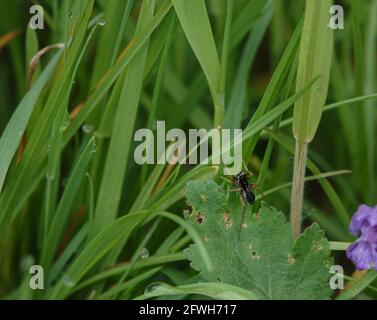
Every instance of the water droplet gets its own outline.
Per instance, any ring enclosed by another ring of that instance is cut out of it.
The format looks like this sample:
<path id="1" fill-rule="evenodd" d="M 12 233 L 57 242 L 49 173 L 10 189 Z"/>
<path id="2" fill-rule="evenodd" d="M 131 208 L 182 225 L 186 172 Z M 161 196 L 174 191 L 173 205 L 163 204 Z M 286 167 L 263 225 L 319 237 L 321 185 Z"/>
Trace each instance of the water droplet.
<path id="1" fill-rule="evenodd" d="M 71 10 L 69 13 L 69 18 L 72 19 L 73 17 L 73 12 Z"/>
<path id="2" fill-rule="evenodd" d="M 47 147 L 47 149 L 51 149 L 51 144 L 48 144 Z"/>
<path id="3" fill-rule="evenodd" d="M 67 287 L 74 287 L 75 284 L 72 278 L 68 275 L 64 275 L 62 281 L 63 279 L 63 284 Z"/>
<path id="4" fill-rule="evenodd" d="M 106 22 L 102 17 L 99 17 L 97 20 L 97 24 L 100 26 L 105 26 Z"/>
<path id="5" fill-rule="evenodd" d="M 85 124 L 82 129 L 84 133 L 89 134 L 91 134 L 92 133 L 94 128 L 93 129 L 93 125 L 87 124 Z"/>
<path id="6" fill-rule="evenodd" d="M 76 82 L 74 79 L 72 82 L 73 86 Z"/>
<path id="7" fill-rule="evenodd" d="M 63 122 L 61 126 L 60 127 L 60 131 L 63 132 L 69 127 L 70 122 L 68 120 L 64 122 Z"/>
<path id="8" fill-rule="evenodd" d="M 183 210 L 183 215 L 185 219 L 189 218 L 190 216 L 190 211 L 188 210 Z"/>
<path id="9" fill-rule="evenodd" d="M 148 249 L 147 248 L 143 248 L 143 250 L 142 248 L 139 255 L 141 259 L 145 259 L 149 257 L 150 254 Z"/>
<path id="10" fill-rule="evenodd" d="M 46 175 L 46 179 L 49 181 L 51 181 L 55 179 L 55 175 L 53 174 L 47 173 Z"/>

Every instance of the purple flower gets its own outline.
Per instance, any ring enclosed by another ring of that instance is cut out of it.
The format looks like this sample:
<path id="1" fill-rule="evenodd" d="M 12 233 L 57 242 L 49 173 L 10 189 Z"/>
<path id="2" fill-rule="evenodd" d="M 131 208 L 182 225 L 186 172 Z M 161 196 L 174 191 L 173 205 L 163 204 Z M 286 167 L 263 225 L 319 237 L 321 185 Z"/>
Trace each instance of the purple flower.
<path id="1" fill-rule="evenodd" d="M 347 257 L 355 264 L 357 269 L 360 270 L 369 269 L 373 267 L 377 270 L 377 205 L 373 208 L 365 205 L 361 205 L 353 217 L 349 228 L 350 232 L 359 238 L 356 242 L 351 245 L 347 251 Z"/>

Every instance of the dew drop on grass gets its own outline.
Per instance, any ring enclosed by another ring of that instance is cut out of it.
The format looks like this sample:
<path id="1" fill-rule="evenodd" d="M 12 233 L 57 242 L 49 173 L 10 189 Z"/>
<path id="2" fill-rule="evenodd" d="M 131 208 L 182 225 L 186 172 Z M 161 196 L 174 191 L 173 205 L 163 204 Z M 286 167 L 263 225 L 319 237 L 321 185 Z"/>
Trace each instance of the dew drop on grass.
<path id="1" fill-rule="evenodd" d="M 101 17 L 97 19 L 97 24 L 100 26 L 105 26 L 106 22 L 102 17 Z"/>
<path id="2" fill-rule="evenodd" d="M 91 134 L 93 131 L 93 126 L 89 124 L 85 124 L 82 128 L 83 132 L 86 134 Z"/>
<path id="3" fill-rule="evenodd" d="M 72 19 L 73 17 L 73 12 L 71 10 L 69 13 L 69 18 Z"/>
<path id="4" fill-rule="evenodd" d="M 140 252 L 139 256 L 140 256 L 141 259 L 145 259 L 149 257 L 150 254 L 148 249 L 147 248 L 143 248 Z"/>
<path id="5" fill-rule="evenodd" d="M 75 284 L 72 278 L 68 275 L 64 275 L 62 280 L 64 285 L 65 285 L 65 286 L 70 288 L 74 286 Z"/>
<path id="6" fill-rule="evenodd" d="M 46 175 L 46 179 L 49 181 L 51 181 L 55 179 L 55 175 L 53 174 L 47 173 Z"/>
<path id="7" fill-rule="evenodd" d="M 69 121 L 65 121 L 60 127 L 60 131 L 63 132 L 68 128 L 70 123 Z"/>

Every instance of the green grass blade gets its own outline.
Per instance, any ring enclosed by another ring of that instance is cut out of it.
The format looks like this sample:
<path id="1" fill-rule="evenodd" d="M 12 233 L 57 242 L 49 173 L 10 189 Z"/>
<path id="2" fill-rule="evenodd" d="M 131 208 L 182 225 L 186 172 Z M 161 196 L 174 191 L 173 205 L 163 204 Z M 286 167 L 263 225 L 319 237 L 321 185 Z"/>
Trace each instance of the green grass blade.
<path id="1" fill-rule="evenodd" d="M 90 161 L 95 150 L 95 140 L 93 136 L 88 142 L 83 145 L 82 149 L 79 153 L 75 164 L 72 170 L 65 189 L 49 229 L 48 236 L 45 242 L 41 259 L 41 264 L 47 270 L 53 259 L 58 247 L 58 245 L 65 227 L 67 223 L 79 188 L 87 170 Z"/>
<path id="2" fill-rule="evenodd" d="M 78 286 L 73 288 L 72 293 L 82 290 L 84 288 L 93 284 L 124 273 L 128 271 L 131 267 L 132 264 L 126 263 L 121 265 L 101 272 L 81 282 Z M 187 260 L 183 253 L 179 252 L 180 253 L 175 253 L 160 255 L 155 255 L 145 259 L 137 261 L 133 267 L 133 270 L 137 270 L 146 268 L 168 263 Z"/>
<path id="3" fill-rule="evenodd" d="M 74 237 L 69 243 L 57 260 L 52 266 L 49 273 L 48 280 L 48 285 L 55 281 L 64 268 L 67 264 L 73 255 L 74 256 L 78 251 L 80 247 L 84 242 L 87 236 L 89 229 L 89 224 L 84 224 Z"/>
<path id="4" fill-rule="evenodd" d="M 308 143 L 313 139 L 319 124 L 325 102 L 327 97 L 333 45 L 333 32 L 328 25 L 330 16 L 329 11 L 333 0 L 324 0 L 320 1 L 312 0 L 307 0 L 306 5 L 305 17 L 300 50 L 296 89 L 299 90 L 317 76 L 321 76 L 317 84 L 297 102 L 294 109 L 293 134 L 298 141 Z"/>
<path id="5" fill-rule="evenodd" d="M 146 211 L 129 214 L 114 221 L 92 239 L 82 252 L 73 262 L 67 270 L 64 277 L 47 293 L 46 298 L 51 299 L 63 299 L 69 295 L 73 288 L 92 267 L 121 240 L 125 237 L 126 234 L 131 234 L 136 227 L 147 218 L 151 214 L 147 211 Z"/>
<path id="6" fill-rule="evenodd" d="M 42 156 L 46 155 L 47 139 L 51 124 L 55 118 L 58 110 L 63 107 L 73 85 L 72 79 L 80 61 L 79 57 L 82 56 L 82 48 L 94 2 L 93 0 L 84 2 L 80 2 L 80 9 L 85 14 L 78 19 L 76 32 L 66 58 L 66 63 L 67 67 L 63 69 L 58 78 L 54 83 L 49 97 L 37 124 L 31 135 L 25 150 L 24 155 L 16 171 L 12 172 L 12 177 L 11 182 L 0 198 L 0 228 L 3 227 L 3 220 L 6 219 L 12 220 L 19 213 L 11 209 L 17 201 L 15 195 L 20 191 L 22 182 L 28 180 L 39 166 Z"/>
<path id="7" fill-rule="evenodd" d="M 248 78 L 251 65 L 253 64 L 257 51 L 263 39 L 263 37 L 271 20 L 272 14 L 272 10 L 269 11 L 259 19 L 248 37 L 246 45 L 242 55 L 238 69 L 236 78 L 233 85 L 230 97 L 229 103 L 227 106 L 224 123 L 224 128 L 240 128 L 244 111 L 246 100 Z"/>
<path id="8" fill-rule="evenodd" d="M 365 101 L 364 123 L 365 129 L 366 152 L 367 156 L 366 160 L 367 164 L 367 177 L 371 177 L 369 180 L 368 186 L 366 186 L 366 192 L 367 196 L 366 199 L 370 205 L 375 205 L 377 195 L 376 182 L 376 149 L 377 151 L 376 144 L 377 127 L 376 123 L 377 113 L 374 103 L 370 101 Z M 377 0 L 373 0 L 371 5 L 365 45 L 365 80 L 364 85 L 365 87 L 364 94 L 371 94 L 377 90 L 376 79 L 376 68 L 377 66 L 376 61 L 377 39 Z"/>
<path id="9" fill-rule="evenodd" d="M 223 93 L 220 92 L 221 78 L 221 71 L 219 58 L 210 23 L 205 3 L 203 0 L 192 1 L 178 0 L 172 0 L 173 5 L 186 36 L 206 76 L 212 96 L 215 110 L 214 123 L 215 127 L 221 125 L 224 111 L 224 98 Z"/>
<path id="10" fill-rule="evenodd" d="M 336 300 L 349 300 L 355 297 L 360 293 L 368 286 L 376 280 L 377 276 L 377 272 L 374 270 L 370 270 L 366 275 L 362 277 L 362 278 L 352 282 L 352 284 L 350 288 L 346 290 L 338 296 L 337 296 Z"/>
<path id="11" fill-rule="evenodd" d="M 144 73 L 139 71 L 144 69 L 148 48 L 148 44 L 145 45 L 127 68 L 122 90 L 116 114 L 112 131 L 110 144 L 98 197 L 92 229 L 90 233 L 91 238 L 116 218 L 119 203 L 123 185 L 123 179 L 127 168 L 127 164 L 134 132 L 136 118 L 143 81 Z M 141 31 L 149 24 L 153 16 L 155 4 L 153 0 L 145 0 L 143 5 L 138 22 L 135 37 L 139 36 Z"/>
<path id="12" fill-rule="evenodd" d="M 162 212 L 157 214 L 160 215 L 164 217 L 172 220 L 178 224 L 183 228 L 185 229 L 192 239 L 196 244 L 201 255 L 204 263 L 206 267 L 209 272 L 212 270 L 212 264 L 209 255 L 205 246 L 202 239 L 200 237 L 194 228 L 182 218 L 168 212 Z"/>
<path id="13" fill-rule="evenodd" d="M 206 282 L 175 287 L 162 283 L 156 283 L 152 284 L 147 287 L 144 295 L 143 299 L 148 298 L 181 294 L 197 294 L 209 297 L 218 300 L 258 300 L 258 298 L 251 292 L 242 288 L 236 287 L 228 284 L 222 283 L 216 283 Z"/>
<path id="14" fill-rule="evenodd" d="M 0 140 L 0 152 L 1 156 L 0 161 L 0 194 L 1 192 L 5 178 L 12 160 L 16 152 L 23 135 L 26 129 L 29 120 L 33 111 L 33 109 L 40 95 L 48 80 L 50 79 L 61 56 L 62 52 L 58 52 L 50 62 L 30 90 L 25 96 L 16 110 L 3 133 Z"/>

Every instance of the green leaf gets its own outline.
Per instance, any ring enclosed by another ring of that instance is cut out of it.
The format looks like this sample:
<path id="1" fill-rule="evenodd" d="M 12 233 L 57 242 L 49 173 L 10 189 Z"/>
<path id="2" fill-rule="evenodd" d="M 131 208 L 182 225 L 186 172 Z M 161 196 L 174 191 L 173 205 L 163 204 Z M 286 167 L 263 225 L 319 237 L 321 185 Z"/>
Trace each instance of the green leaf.
<path id="1" fill-rule="evenodd" d="M 65 227 L 67 223 L 72 210 L 77 193 L 85 174 L 90 161 L 95 150 L 95 138 L 91 137 L 87 143 L 84 143 L 78 154 L 76 162 L 69 177 L 66 187 L 52 221 L 50 227 L 46 241 L 45 240 L 42 255 L 42 265 L 46 268 L 49 266 L 54 256 Z"/>
<path id="2" fill-rule="evenodd" d="M 198 212 L 212 212 L 216 213 L 224 207 L 226 198 L 224 193 L 220 191 L 221 187 L 211 180 L 203 182 L 204 181 L 197 180 L 193 181 L 189 181 L 187 184 L 186 195 L 187 202 L 194 206 Z"/>
<path id="3" fill-rule="evenodd" d="M 228 202 L 222 206 L 217 205 L 212 207 L 208 204 L 213 199 L 224 199 L 225 193 L 213 182 L 198 181 L 187 185 L 187 193 L 188 202 L 192 207 L 192 212 L 187 217 L 188 221 L 194 226 L 203 239 L 209 253 L 213 267 L 213 272 L 207 271 L 195 244 L 190 245 L 184 252 L 190 261 L 193 269 L 198 270 L 205 281 L 225 283 L 251 291 L 260 299 L 330 299 L 331 291 L 328 282 L 330 278 L 329 268 L 331 263 L 329 243 L 317 224 L 313 224 L 294 242 L 291 237 L 290 225 L 286 221 L 285 216 L 275 209 L 264 204 L 257 214 L 252 214 L 251 209 L 237 194 L 228 193 Z"/>
<path id="4" fill-rule="evenodd" d="M 307 0 L 306 5 L 305 18 L 301 42 L 298 72 L 297 77 L 296 90 L 303 88 L 306 84 L 319 75 L 321 76 L 316 85 L 296 103 L 294 110 L 293 133 L 296 139 L 308 143 L 313 139 L 319 124 L 326 99 L 328 90 L 333 44 L 333 32 L 328 25 L 330 16 L 329 10 L 333 0 L 324 0 L 320 1 L 314 0 Z"/>
<path id="5" fill-rule="evenodd" d="M 220 87 L 221 83 L 221 71 L 219 58 L 209 19 L 207 12 L 206 5 L 204 0 L 189 1 L 181 0 L 172 0 L 173 5 L 186 36 L 206 76 L 209 85 L 213 100 L 215 109 L 215 126 L 221 125 L 224 109 L 223 96 L 221 97 Z"/>
<path id="6" fill-rule="evenodd" d="M 138 56 L 134 58 L 127 68 L 112 130 L 111 140 L 104 170 L 96 207 L 92 229 L 89 234 L 92 237 L 115 219 L 118 212 L 118 207 L 121 197 L 124 176 L 127 168 L 127 161 L 130 153 L 137 113 L 142 89 L 144 73 L 139 70 L 144 70 L 148 49 L 148 41 L 141 50 Z M 155 5 L 154 0 L 144 0 L 135 35 L 137 38 L 150 22 L 153 16 Z"/>
<path id="7" fill-rule="evenodd" d="M 92 239 L 85 248 L 69 267 L 65 274 L 53 288 L 47 294 L 48 299 L 64 299 L 73 289 L 73 288 L 96 263 L 128 234 L 131 234 L 136 227 L 151 214 L 147 211 L 140 211 L 122 217 L 114 221 Z"/>
<path id="8" fill-rule="evenodd" d="M 3 133 L 0 140 L 0 152 L 1 156 L 0 161 L 0 192 L 1 192 L 4 181 L 10 165 L 15 153 L 16 153 L 18 147 L 37 101 L 43 89 L 53 73 L 63 51 L 59 51 L 54 57 L 29 91 L 22 100 Z"/>
<path id="9" fill-rule="evenodd" d="M 377 276 L 377 272 L 374 270 L 369 270 L 364 276 L 357 280 L 352 280 L 351 285 L 351 286 L 340 294 L 336 299 L 339 300 L 349 300 L 353 298 L 363 291 L 367 286 L 371 284 L 376 280 Z"/>
<path id="10" fill-rule="evenodd" d="M 42 112 L 28 141 L 23 157 L 16 170 L 11 170 L 10 175 L 10 181 L 0 198 L 0 229 L 9 221 L 11 221 L 17 216 L 18 212 L 12 209 L 17 206 L 18 202 L 17 197 L 23 189 L 25 181 L 32 179 L 33 174 L 39 166 L 45 154 L 47 143 L 47 139 L 50 132 L 51 123 L 53 122 L 59 109 L 64 107 L 73 85 L 72 79 L 77 71 L 83 52 L 83 48 L 85 36 L 87 29 L 94 2 L 93 0 L 82 2 L 78 2 L 80 5 L 79 9 L 85 13 L 75 22 L 77 23 L 71 44 L 68 52 L 65 58 L 65 66 L 61 71 L 54 82 L 47 100 Z"/>
<path id="11" fill-rule="evenodd" d="M 201 283 L 186 285 L 175 287 L 162 283 L 155 283 L 148 286 L 145 291 L 144 297 L 140 298 L 148 298 L 162 296 L 182 294 L 197 294 L 210 297 L 214 299 L 223 300 L 258 300 L 258 298 L 251 292 L 238 287 L 233 286 L 228 284 L 220 283 Z"/>

